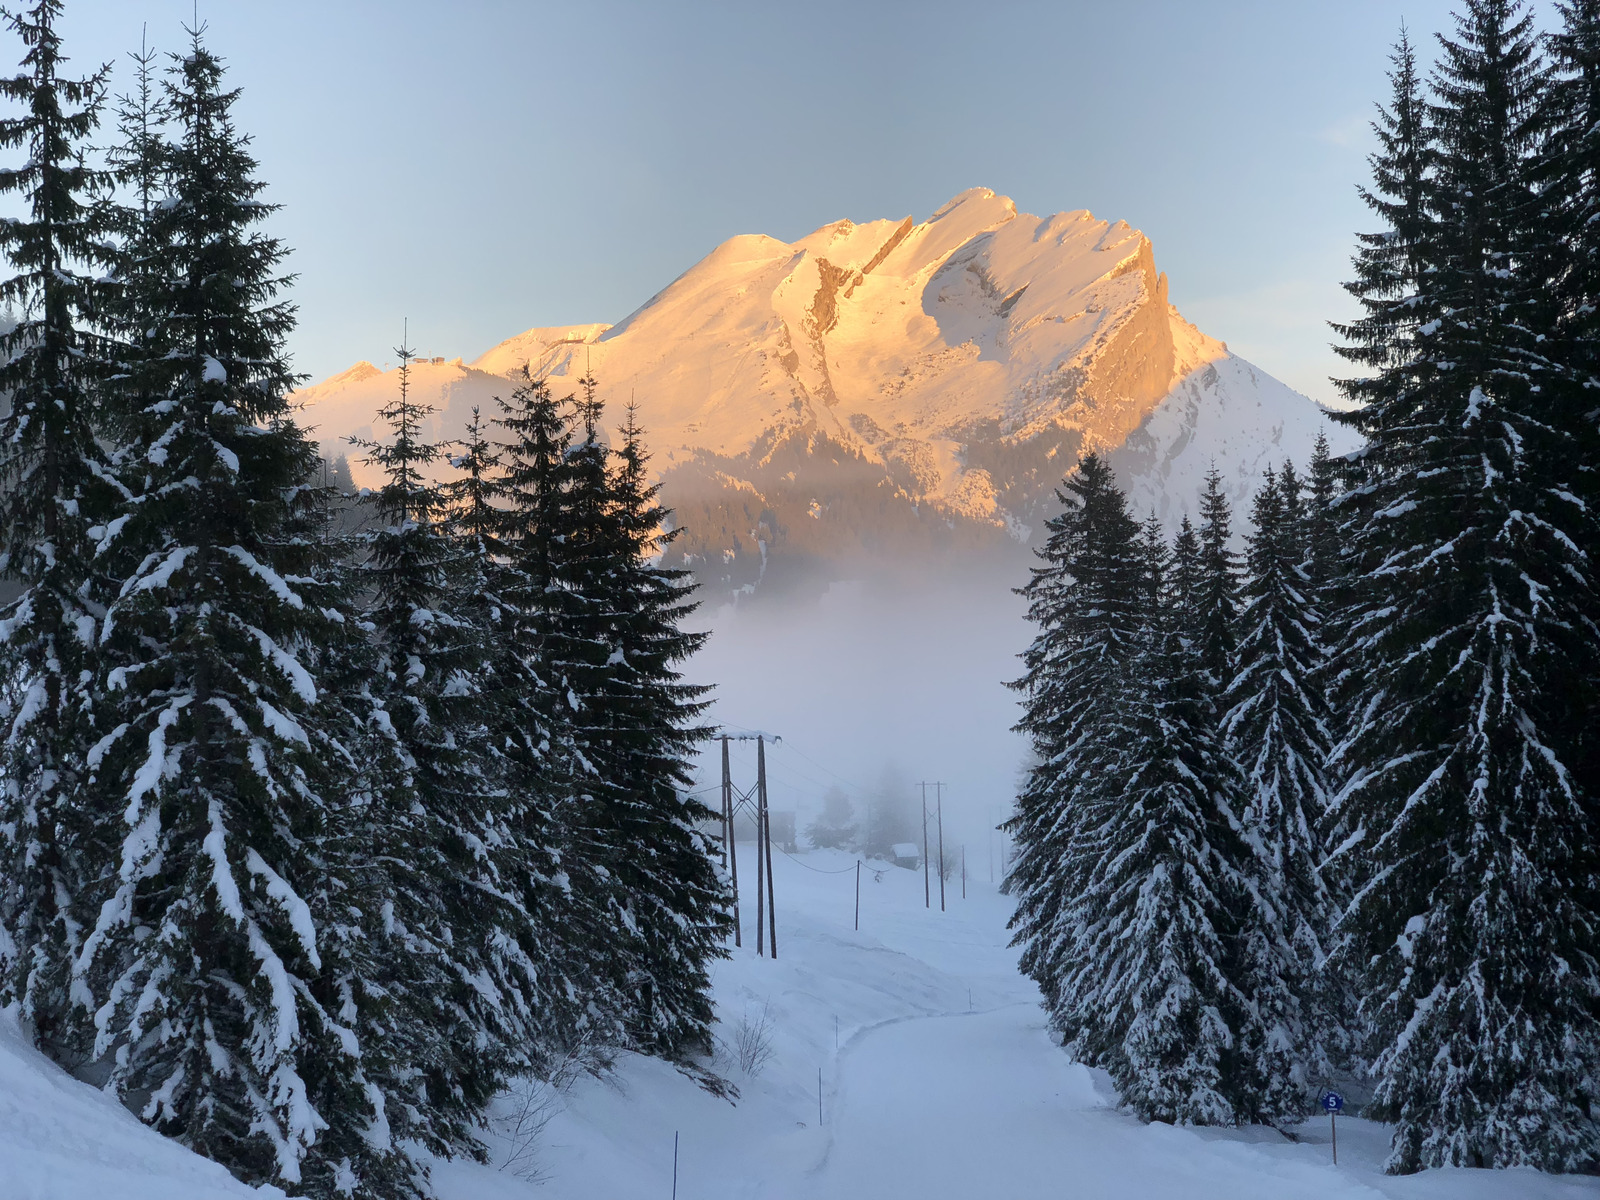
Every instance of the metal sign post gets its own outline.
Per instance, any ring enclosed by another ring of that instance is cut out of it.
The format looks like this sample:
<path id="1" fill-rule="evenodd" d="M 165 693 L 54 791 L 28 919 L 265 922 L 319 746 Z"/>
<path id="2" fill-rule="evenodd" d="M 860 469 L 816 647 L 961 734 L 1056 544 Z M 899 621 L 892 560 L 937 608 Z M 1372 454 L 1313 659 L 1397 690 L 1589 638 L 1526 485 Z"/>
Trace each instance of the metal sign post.
<path id="1" fill-rule="evenodd" d="M 1337 1141 L 1336 1118 L 1338 1112 L 1342 1110 L 1344 1103 L 1343 1097 L 1338 1093 L 1330 1090 L 1323 1095 L 1321 1102 L 1323 1108 L 1329 1113 L 1330 1119 L 1332 1154 L 1333 1165 L 1337 1166 Z"/>

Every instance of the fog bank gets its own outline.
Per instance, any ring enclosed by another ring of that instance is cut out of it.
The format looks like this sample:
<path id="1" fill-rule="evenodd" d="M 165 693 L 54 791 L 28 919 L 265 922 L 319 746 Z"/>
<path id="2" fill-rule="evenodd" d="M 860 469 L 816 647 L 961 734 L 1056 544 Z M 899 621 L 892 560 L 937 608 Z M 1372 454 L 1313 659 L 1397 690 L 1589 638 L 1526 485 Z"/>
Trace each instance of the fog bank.
<path id="1" fill-rule="evenodd" d="M 866 806 L 899 800 L 920 806 L 920 781 L 943 781 L 945 849 L 968 846 L 969 872 L 987 879 L 992 826 L 1009 807 L 1026 742 L 1009 729 L 1018 718 L 1017 695 L 1003 684 L 1021 673 L 1018 655 L 1030 639 L 1022 601 L 1010 591 L 1027 577 L 998 566 L 952 567 L 915 575 L 882 571 L 830 586 L 818 596 L 745 597 L 698 614 L 713 636 L 685 670 L 690 681 L 716 685 L 709 721 L 733 732 L 761 730 L 783 738 L 767 752 L 770 803 L 775 811 L 794 810 L 802 832 L 820 810 L 823 792 L 833 783 L 844 787 L 862 820 Z M 731 755 L 736 787 L 754 784 L 756 745 L 734 742 Z M 702 759 L 698 787 L 714 789 L 720 778 L 720 748 L 714 746 Z"/>

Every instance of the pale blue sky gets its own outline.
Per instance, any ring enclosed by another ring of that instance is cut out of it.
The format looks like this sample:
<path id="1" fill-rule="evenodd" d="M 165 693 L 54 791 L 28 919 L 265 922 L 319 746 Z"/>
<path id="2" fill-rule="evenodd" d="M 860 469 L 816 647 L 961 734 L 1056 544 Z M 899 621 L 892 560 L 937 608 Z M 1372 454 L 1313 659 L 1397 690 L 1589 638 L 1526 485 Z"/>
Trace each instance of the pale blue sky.
<path id="1" fill-rule="evenodd" d="M 1450 6 L 1440 0 L 979 3 L 517 3 L 488 0 L 202 0 L 212 48 L 227 59 L 272 199 L 286 206 L 272 225 L 293 247 L 302 323 L 293 343 L 298 368 L 319 379 L 360 359 L 387 360 L 405 316 L 421 353 L 472 356 L 531 325 L 619 320 L 729 235 L 755 231 L 790 240 L 832 220 L 926 215 L 968 186 L 989 186 L 1035 214 L 1082 207 L 1145 230 L 1182 312 L 1280 379 L 1329 399 L 1328 319 L 1349 312 L 1342 290 L 1354 230 L 1370 223 L 1354 196 L 1369 145 L 1366 126 L 1402 16 L 1427 51 Z M 81 66 L 121 57 L 146 23 L 157 48 L 180 49 L 194 0 L 67 0 L 68 51 Z"/>

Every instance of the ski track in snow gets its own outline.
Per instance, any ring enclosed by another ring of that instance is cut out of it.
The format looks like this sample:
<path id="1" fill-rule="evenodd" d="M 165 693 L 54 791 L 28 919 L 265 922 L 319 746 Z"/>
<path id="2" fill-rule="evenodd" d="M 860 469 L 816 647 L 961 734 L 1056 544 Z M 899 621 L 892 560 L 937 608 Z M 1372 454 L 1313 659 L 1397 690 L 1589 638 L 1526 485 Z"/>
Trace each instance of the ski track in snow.
<path id="1" fill-rule="evenodd" d="M 749 1077 L 725 1051 L 715 1067 L 741 1090 L 737 1104 L 715 1098 L 663 1062 L 629 1056 L 606 1079 L 584 1079 L 563 1098 L 535 1146 L 539 1183 L 503 1168 L 513 1147 L 501 1131 L 489 1137 L 490 1163 L 435 1163 L 434 1182 L 441 1200 L 629 1200 L 671 1196 L 673 1136 L 679 1134 L 679 1200 L 957 1200 L 1295 1200 L 1600 1200 L 1600 1180 L 1513 1171 L 1434 1171 L 1397 1179 L 1382 1175 L 1387 1129 L 1352 1117 L 1339 1121 L 1340 1167 L 1331 1166 L 1326 1120 L 1311 1120 L 1295 1144 L 1268 1129 L 1222 1130 L 1146 1126 L 1117 1109 L 1107 1077 L 1071 1062 L 1047 1035 L 1035 987 L 1019 976 L 1005 927 L 1011 904 L 990 885 L 982 858 L 965 902 L 957 880 L 947 890 L 947 912 L 924 907 L 922 874 L 893 868 L 863 871 L 860 932 L 853 931 L 854 858 L 834 851 L 775 858 L 780 958 L 756 958 L 752 846 L 741 846 L 745 946 L 715 968 L 715 993 L 725 1042 L 742 1019 L 770 1012 L 772 1058 L 759 1075 Z M 70 1079 L 22 1041 L 13 1018 L 0 1014 L 0 1200 L 206 1200 L 282 1193 L 246 1188 L 217 1167 L 146 1130 L 110 1098 Z M 822 1070 L 823 1122 L 817 1123 L 818 1067 Z"/>

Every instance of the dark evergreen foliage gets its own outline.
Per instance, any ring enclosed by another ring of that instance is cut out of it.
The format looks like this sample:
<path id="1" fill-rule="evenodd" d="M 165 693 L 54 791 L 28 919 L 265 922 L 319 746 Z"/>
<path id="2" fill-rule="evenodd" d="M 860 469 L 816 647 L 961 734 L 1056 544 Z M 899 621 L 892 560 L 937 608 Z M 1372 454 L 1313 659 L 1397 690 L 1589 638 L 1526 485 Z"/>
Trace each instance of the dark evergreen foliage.
<path id="1" fill-rule="evenodd" d="M 25 165 L 0 171 L 0 191 L 19 197 L 24 216 L 0 222 L 0 248 L 18 273 L 0 283 L 0 298 L 20 319 L 0 336 L 0 389 L 10 398 L 0 422 L 0 570 L 23 589 L 0 617 L 0 712 L 6 732 L 0 753 L 0 1004 L 15 1001 L 41 1043 L 69 1059 L 82 1057 L 86 1033 L 73 972 L 102 882 L 110 821 L 83 803 L 86 757 L 100 730 L 92 680 L 106 589 L 94 557 L 119 499 L 99 430 L 96 385 L 105 373 L 104 346 L 87 325 L 100 300 L 92 269 L 107 262 L 105 214 L 94 200 L 106 177 L 83 163 L 84 144 L 98 123 L 109 67 L 83 79 L 61 77 L 60 0 L 43 0 L 5 22 L 27 47 L 20 74 L 0 80 L 0 92 L 26 111 L 0 121 L 0 145 L 24 154 Z"/>
<path id="2" fill-rule="evenodd" d="M 628 982 L 638 1002 L 629 1033 L 633 1045 L 676 1061 L 710 1050 L 713 1015 L 709 1001 L 709 966 L 727 952 L 722 948 L 731 928 L 726 888 L 714 868 L 716 848 L 703 831 L 715 821 L 715 813 L 691 795 L 693 754 L 711 732 L 700 723 L 710 688 L 684 683 L 679 668 L 709 636 L 682 628 L 698 607 L 689 571 L 663 567 L 659 559 L 678 533 L 648 474 L 648 456 L 634 405 L 628 406 L 611 472 L 607 472 L 605 505 L 620 537 L 600 582 L 609 607 L 605 691 L 591 703 L 590 736 L 604 732 L 606 773 L 615 783 L 621 803 L 607 821 L 619 894 L 618 918 L 633 935 L 637 959 Z M 590 391 L 585 416 L 586 441 L 591 442 L 601 412 Z"/>
<path id="3" fill-rule="evenodd" d="M 667 1057 L 717 1091 L 724 1085 L 694 1063 L 711 1045 L 710 969 L 732 924 L 704 807 L 687 792 L 707 693 L 679 673 L 707 636 L 684 629 L 696 606 L 686 574 L 658 565 L 677 532 L 648 477 L 647 455 L 631 409 L 615 455 L 605 446 L 591 380 L 573 445 L 571 406 L 526 380 L 500 421 L 512 443 L 496 454 L 477 415 L 458 456 L 425 442 L 403 347 L 400 396 L 381 412 L 387 434 L 363 445 L 386 482 L 357 507 L 348 462 L 322 460 L 292 417 L 284 247 L 260 228 L 271 214 L 220 63 L 196 31 L 161 83 L 144 48 L 103 171 L 85 165 L 108 74 L 63 79 L 56 0 L 6 19 L 27 50 L 22 73 L 0 87 L 25 113 L 0 122 L 0 143 L 28 155 L 0 184 L 22 198 L 25 216 L 0 223 L 0 245 L 18 272 L 0 291 L 20 321 L 1 333 L 0 567 L 23 591 L 0 617 L 0 1003 L 15 1003 L 38 1044 L 68 1065 L 93 1070 L 147 1122 L 246 1179 L 304 1195 L 403 1198 L 428 1193 L 422 1152 L 479 1155 L 488 1106 L 511 1075 L 603 1066 L 621 1048 Z"/>
<path id="4" fill-rule="evenodd" d="M 101 633 L 107 732 L 88 757 L 93 787 L 126 816 L 116 891 L 103 906 L 84 950 L 98 1000 L 96 1054 L 112 1064 L 112 1084 L 124 1097 L 139 1097 L 142 1118 L 244 1177 L 329 1195 L 350 1179 L 368 1187 L 391 1174 L 395 1151 L 369 1137 L 376 1122 L 347 1000 L 329 988 L 346 967 L 332 953 L 342 943 L 320 939 L 347 865 L 329 857 L 329 836 L 347 791 L 345 727 L 326 707 L 308 665 L 344 622 L 338 582 L 318 535 L 315 493 L 304 484 L 317 466 L 315 451 L 290 419 L 285 397 L 294 382 L 282 350 L 295 314 L 281 298 L 283 248 L 256 228 L 266 214 L 246 140 L 235 131 L 221 65 L 195 34 L 189 53 L 173 64 L 166 91 L 178 132 L 165 157 L 167 196 L 151 210 L 147 239 L 160 253 L 145 264 L 151 325 L 120 390 L 143 407 L 125 415 L 129 448 L 122 472 L 131 497 L 104 557 L 122 581 Z"/>
<path id="5" fill-rule="evenodd" d="M 1256 1016 L 1245 947 L 1252 933 L 1270 941 L 1274 931 L 1257 926 L 1252 902 L 1254 863 L 1238 822 L 1239 778 L 1223 749 L 1209 672 L 1203 666 L 1195 636 L 1174 617 L 1178 610 L 1163 585 L 1160 606 L 1145 612 L 1136 653 L 1116 703 L 1116 744 L 1122 757 L 1091 837 L 1096 852 L 1078 906 L 1078 954 L 1063 988 L 1074 999 L 1076 1038 L 1068 1044 L 1082 1060 L 1108 1069 L 1125 1103 L 1147 1121 L 1231 1125 L 1277 1117 L 1261 1081 L 1256 1052 L 1265 1039 Z"/>
<path id="6" fill-rule="evenodd" d="M 1358 255 L 1355 290 L 1369 316 L 1344 330 L 1347 356 L 1373 372 L 1343 385 L 1364 406 L 1345 418 L 1367 438 L 1359 487 L 1347 502 L 1346 617 L 1338 677 L 1351 727 L 1334 753 L 1338 856 L 1359 887 L 1339 926 L 1339 959 L 1356 980 L 1377 1089 L 1369 1113 L 1397 1124 L 1390 1169 L 1527 1164 L 1553 1170 L 1587 1169 L 1600 1160 L 1591 1091 L 1600 1052 L 1593 855 L 1596 814 L 1565 737 L 1570 684 L 1595 677 L 1585 510 L 1562 469 L 1577 458 L 1560 416 L 1558 374 L 1540 330 L 1552 328 L 1554 293 L 1545 277 L 1555 252 L 1538 166 L 1546 73 L 1526 8 L 1509 0 L 1468 0 L 1431 79 L 1420 206 L 1376 207 L 1394 241 L 1411 243 L 1411 267 L 1373 275 Z M 1399 187 L 1384 155 L 1374 160 L 1382 200 L 1394 201 Z M 1397 70 L 1396 91 L 1411 105 L 1415 79 Z"/>
<path id="7" fill-rule="evenodd" d="M 1558 300 L 1552 352 L 1559 373 L 1555 388 L 1559 402 L 1547 418 L 1569 439 L 1570 463 L 1552 472 L 1569 484 L 1590 514 L 1600 512 L 1600 4 L 1593 0 L 1571 0 L 1557 5 L 1562 27 L 1549 39 L 1554 65 L 1547 103 L 1549 134 L 1537 168 L 1549 214 L 1559 234 L 1559 251 L 1550 274 L 1552 291 Z M 1573 679 L 1569 707 L 1575 768 L 1591 799 L 1600 791 L 1600 678 Z M 1600 522 L 1591 519 L 1581 523 L 1590 540 L 1579 543 L 1591 566 L 1600 562 Z M 1584 619 L 1600 627 L 1600 599 L 1591 588 Z"/>
<path id="8" fill-rule="evenodd" d="M 482 689 L 489 649 L 479 594 L 480 546 L 452 535 L 445 490 L 433 481 L 446 451 L 420 439 L 421 424 L 432 411 L 410 397 L 410 350 L 402 345 L 399 396 L 377 414 L 392 435 L 387 441 L 361 443 L 385 481 L 367 500 L 375 518 L 360 574 L 368 600 L 365 620 L 375 652 L 355 705 L 369 729 L 367 761 L 386 869 L 374 877 L 386 918 L 370 935 L 388 946 L 375 965 L 386 1002 L 386 1059 L 398 1068 L 386 1084 L 392 1133 L 442 1153 L 484 1154 L 476 1126 L 509 1075 L 529 1068 L 537 1029 L 534 978 L 539 970 L 512 935 L 528 924 L 520 895 L 503 883 L 495 849 L 511 841 L 509 795 L 487 751 Z"/>
<path id="9" fill-rule="evenodd" d="M 1193 630 L 1202 667 L 1209 674 L 1214 694 L 1219 694 L 1230 680 L 1236 645 L 1236 625 L 1239 606 L 1239 565 L 1237 553 L 1232 549 L 1232 512 L 1216 465 L 1209 469 L 1200 502 L 1198 573 L 1194 590 L 1184 589 L 1193 607 Z"/>
<path id="10" fill-rule="evenodd" d="M 1012 685 L 1023 697 L 1024 716 L 1016 728 L 1029 738 L 1035 760 L 1006 828 L 1016 841 L 1017 854 L 1004 888 L 1017 898 L 1013 942 L 1022 946 L 1021 969 L 1040 985 L 1053 1024 L 1069 1039 L 1077 1036 L 1075 998 L 1061 986 L 1074 955 L 1075 906 L 1084 889 L 1096 852 L 1083 839 L 1108 799 L 1116 750 L 1108 729 L 1125 670 L 1135 651 L 1142 618 L 1135 541 L 1138 531 L 1109 467 L 1096 455 L 1088 455 L 1058 493 L 1064 511 L 1047 521 L 1048 537 L 1022 596 L 1028 601 L 1028 617 L 1038 632 L 1022 658 L 1027 672 Z"/>
<path id="11" fill-rule="evenodd" d="M 1332 915 L 1332 901 L 1320 873 L 1323 850 L 1319 833 L 1325 819 L 1328 791 L 1324 772 L 1330 740 L 1322 683 L 1325 652 L 1320 640 L 1320 617 L 1304 566 L 1300 484 L 1291 464 L 1278 476 L 1269 470 L 1254 499 L 1246 560 L 1245 605 L 1240 614 L 1234 676 L 1223 697 L 1227 748 L 1244 773 L 1242 824 L 1251 846 L 1259 855 L 1261 927 L 1247 935 L 1245 949 L 1254 983 L 1253 997 L 1267 1040 L 1261 1051 L 1268 1109 L 1281 1116 L 1302 1115 L 1331 1070 L 1324 1047 L 1328 1034 L 1312 1002 L 1324 959 L 1323 934 Z"/>
<path id="12" fill-rule="evenodd" d="M 1203 561 L 1191 529 L 1170 561 L 1160 527 L 1152 520 L 1140 534 L 1105 464 L 1091 455 L 1066 482 L 1065 511 L 1049 523 L 1051 533 L 1026 594 L 1038 634 L 1026 655 L 1024 732 L 1031 736 L 1036 760 L 1008 829 L 1016 837 L 1019 853 L 1005 887 L 1019 898 L 1014 924 L 1025 970 L 1041 985 L 1052 1025 L 1078 1060 L 1109 1070 L 1125 1103 L 1147 1120 L 1231 1125 L 1278 1115 L 1262 1083 L 1255 1050 L 1267 1041 L 1256 1016 L 1241 950 L 1252 930 L 1270 942 L 1254 905 L 1256 864 L 1236 816 L 1239 780 L 1223 749 L 1210 680 L 1201 663 L 1185 599 L 1204 603 Z"/>

